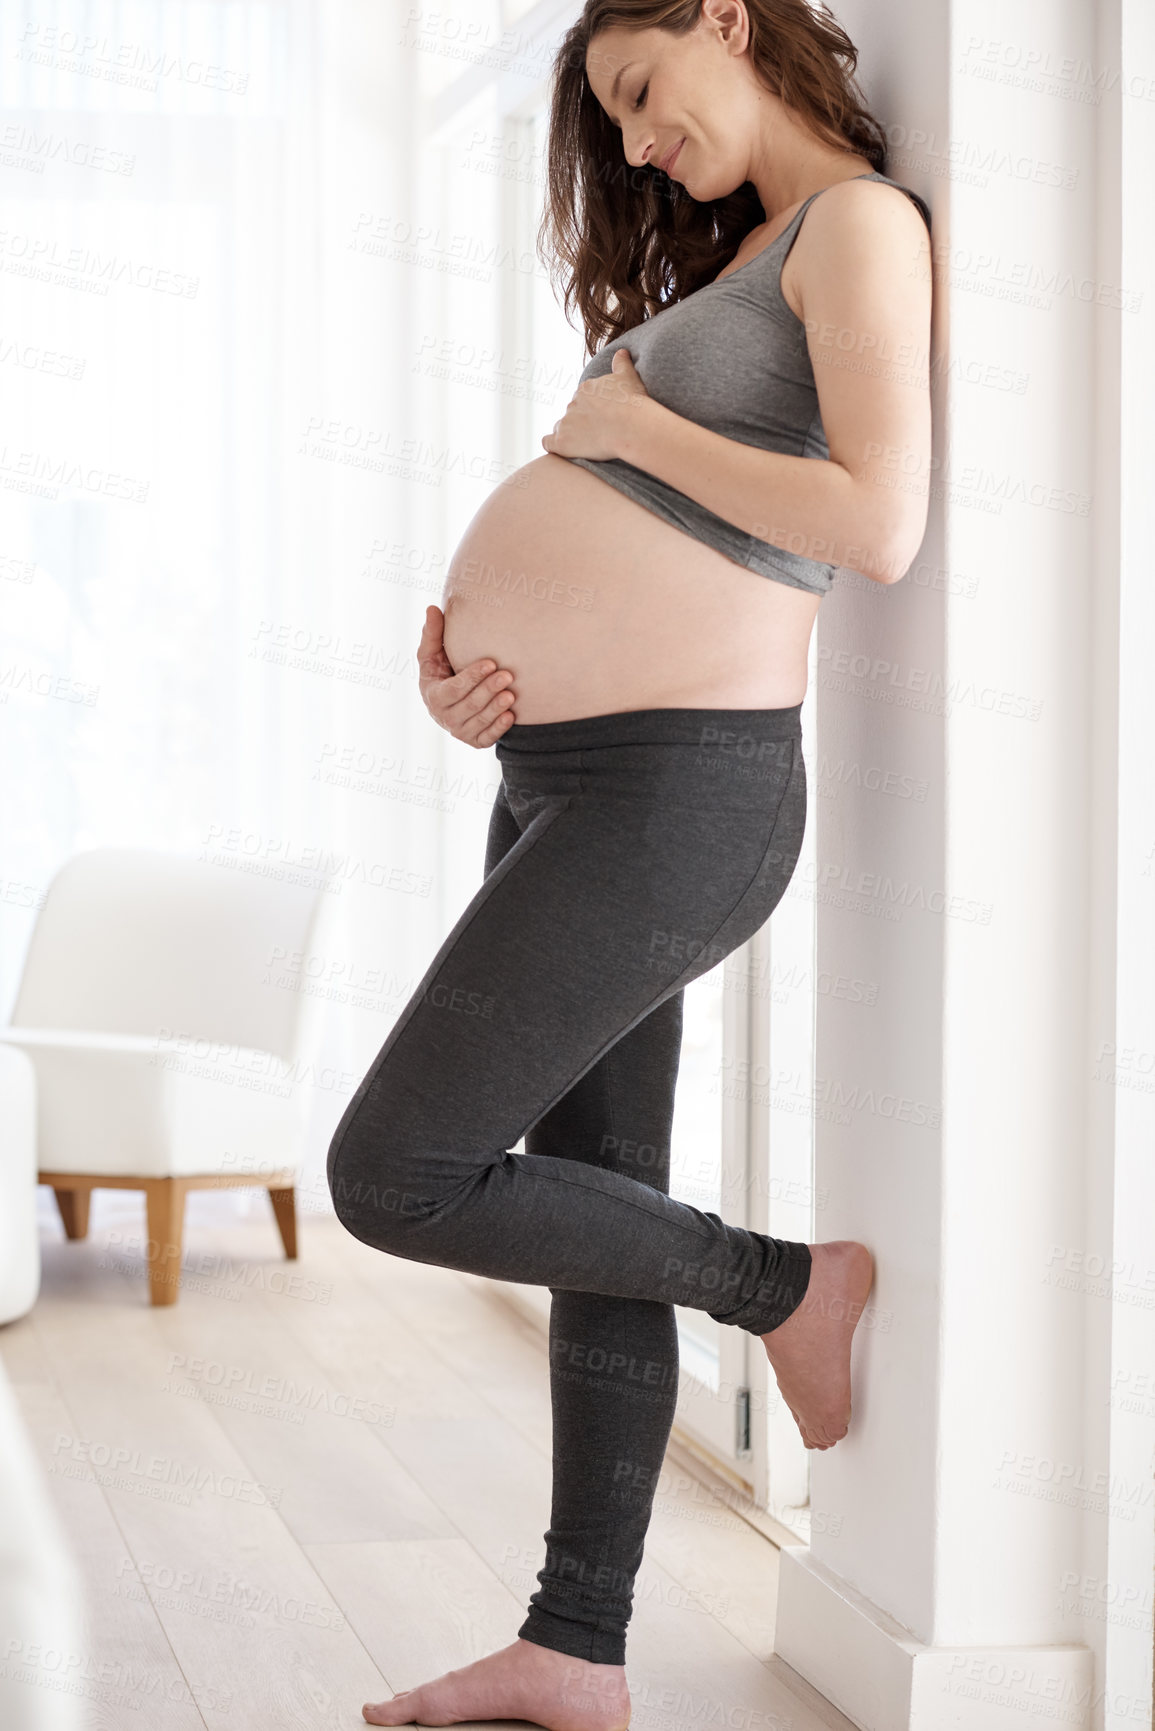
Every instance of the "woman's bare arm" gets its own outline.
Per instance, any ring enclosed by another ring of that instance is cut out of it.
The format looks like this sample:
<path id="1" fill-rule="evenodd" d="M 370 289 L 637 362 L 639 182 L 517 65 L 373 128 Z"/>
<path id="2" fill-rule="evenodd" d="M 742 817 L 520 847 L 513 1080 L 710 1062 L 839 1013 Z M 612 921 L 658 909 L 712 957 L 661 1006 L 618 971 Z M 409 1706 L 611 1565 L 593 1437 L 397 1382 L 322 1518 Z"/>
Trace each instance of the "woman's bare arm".
<path id="1" fill-rule="evenodd" d="M 618 454 L 749 533 L 815 560 L 856 569 L 881 582 L 894 582 L 910 567 L 925 532 L 931 451 L 929 357 L 932 284 L 929 240 L 923 219 L 905 193 L 878 183 L 847 181 L 826 189 L 809 210 L 787 259 L 800 302 L 830 460 L 826 462 L 763 450 L 731 440 L 673 412 L 644 394 L 632 400 Z"/>

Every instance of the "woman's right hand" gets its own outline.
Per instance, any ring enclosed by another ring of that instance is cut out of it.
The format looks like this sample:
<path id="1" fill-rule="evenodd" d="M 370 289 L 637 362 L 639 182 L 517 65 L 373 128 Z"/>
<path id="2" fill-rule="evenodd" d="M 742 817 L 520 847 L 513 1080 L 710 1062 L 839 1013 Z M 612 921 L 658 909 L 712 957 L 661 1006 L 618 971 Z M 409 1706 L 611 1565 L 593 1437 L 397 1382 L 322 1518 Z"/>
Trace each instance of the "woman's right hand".
<path id="1" fill-rule="evenodd" d="M 434 721 L 458 740 L 482 750 L 495 742 L 513 721 L 514 693 L 508 688 L 514 676 L 508 669 L 498 669 L 492 658 L 476 660 L 455 674 L 443 647 L 444 615 L 439 607 L 428 606 L 417 653 L 420 695 Z"/>

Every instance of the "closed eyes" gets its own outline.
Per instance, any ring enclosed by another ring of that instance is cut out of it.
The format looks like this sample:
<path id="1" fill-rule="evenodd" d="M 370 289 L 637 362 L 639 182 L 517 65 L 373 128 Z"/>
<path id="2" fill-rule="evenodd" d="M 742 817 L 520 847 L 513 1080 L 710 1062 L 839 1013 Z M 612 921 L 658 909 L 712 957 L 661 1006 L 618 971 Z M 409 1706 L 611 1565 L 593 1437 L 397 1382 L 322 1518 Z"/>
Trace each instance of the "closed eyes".
<path id="1" fill-rule="evenodd" d="M 641 108 L 644 104 L 645 98 L 648 91 L 648 80 L 633 105 L 635 111 Z"/>

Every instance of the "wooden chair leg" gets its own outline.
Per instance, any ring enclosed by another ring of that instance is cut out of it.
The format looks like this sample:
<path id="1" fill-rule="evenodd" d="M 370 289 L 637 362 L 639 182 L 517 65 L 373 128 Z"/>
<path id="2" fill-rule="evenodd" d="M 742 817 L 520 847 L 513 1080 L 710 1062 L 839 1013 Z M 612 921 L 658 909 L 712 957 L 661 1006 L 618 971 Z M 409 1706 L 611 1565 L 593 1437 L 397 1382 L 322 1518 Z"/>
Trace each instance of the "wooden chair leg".
<path id="1" fill-rule="evenodd" d="M 294 1188 L 270 1188 L 269 1194 L 278 1228 L 285 1252 L 286 1259 L 297 1259 L 297 1229 Z"/>
<path id="2" fill-rule="evenodd" d="M 67 1240 L 84 1240 L 88 1233 L 91 1192 L 90 1187 L 69 1190 L 56 1187 L 54 1194 Z"/>
<path id="3" fill-rule="evenodd" d="M 146 1179 L 149 1281 L 151 1306 L 173 1305 L 178 1299 L 182 1250 L 184 1206 L 187 1186 L 181 1178 Z"/>

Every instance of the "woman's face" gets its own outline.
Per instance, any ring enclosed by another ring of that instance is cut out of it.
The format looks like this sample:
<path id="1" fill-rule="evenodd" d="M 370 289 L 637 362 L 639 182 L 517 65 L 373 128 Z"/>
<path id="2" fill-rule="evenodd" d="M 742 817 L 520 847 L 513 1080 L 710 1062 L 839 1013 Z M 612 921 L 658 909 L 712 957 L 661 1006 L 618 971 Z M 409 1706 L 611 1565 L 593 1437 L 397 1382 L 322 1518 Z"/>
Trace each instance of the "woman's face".
<path id="1" fill-rule="evenodd" d="M 621 128 L 624 156 L 631 165 L 661 168 L 702 203 L 731 193 L 749 178 L 752 144 L 758 138 L 757 108 L 769 96 L 754 77 L 747 50 L 748 32 L 744 8 L 733 0 L 705 0 L 695 30 L 681 36 L 656 28 L 629 30 L 620 25 L 608 26 L 591 38 L 586 55 L 586 77 L 594 95 L 612 122 Z"/>

